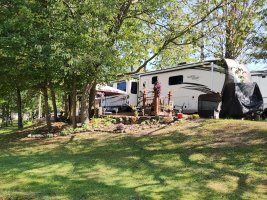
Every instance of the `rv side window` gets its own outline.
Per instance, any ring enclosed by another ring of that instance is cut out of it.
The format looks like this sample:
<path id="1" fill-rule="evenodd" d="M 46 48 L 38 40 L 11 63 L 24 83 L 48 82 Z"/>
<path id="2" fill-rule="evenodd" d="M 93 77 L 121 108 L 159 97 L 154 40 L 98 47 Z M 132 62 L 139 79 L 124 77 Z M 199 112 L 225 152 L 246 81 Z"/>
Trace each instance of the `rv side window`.
<path id="1" fill-rule="evenodd" d="M 155 77 L 152 77 L 152 84 L 154 84 L 158 81 L 158 77 L 157 76 L 153 76 Z"/>
<path id="2" fill-rule="evenodd" d="M 112 82 L 111 84 L 108 84 L 108 86 L 113 87 L 113 86 Z"/>
<path id="3" fill-rule="evenodd" d="M 125 81 L 117 83 L 117 89 L 124 91 L 126 91 L 126 82 Z"/>
<path id="4" fill-rule="evenodd" d="M 176 85 L 184 83 L 183 82 L 183 76 L 181 75 L 179 76 L 175 76 L 169 77 L 169 85 Z"/>
<path id="5" fill-rule="evenodd" d="M 133 94 L 137 94 L 137 82 L 132 82 L 131 85 L 131 93 Z"/>

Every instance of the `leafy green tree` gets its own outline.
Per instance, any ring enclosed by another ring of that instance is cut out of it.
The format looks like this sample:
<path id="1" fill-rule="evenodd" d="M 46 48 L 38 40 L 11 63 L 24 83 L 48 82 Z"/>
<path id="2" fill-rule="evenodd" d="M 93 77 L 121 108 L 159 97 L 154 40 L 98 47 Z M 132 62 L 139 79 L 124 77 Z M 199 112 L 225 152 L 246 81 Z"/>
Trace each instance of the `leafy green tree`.
<path id="1" fill-rule="evenodd" d="M 250 43 L 250 55 L 254 61 L 258 62 L 259 61 L 266 61 L 267 59 L 267 19 L 266 17 L 267 13 L 267 9 L 265 5 L 265 8 L 260 11 L 259 13 L 261 17 L 260 18 L 261 21 L 259 25 L 260 29 L 258 34 L 251 38 Z"/>
<path id="2" fill-rule="evenodd" d="M 31 21 L 27 8 L 24 1 L 11 2 L 7 0 L 3 0 L 0 5 L 1 7 L 0 24 L 0 66 L 1 64 L 0 73 L 1 79 L 5 86 L 3 90 L 10 91 L 16 91 L 17 102 L 18 122 L 18 128 L 23 128 L 22 117 L 22 108 L 21 91 L 27 88 L 28 83 L 27 82 L 28 74 L 26 61 L 27 59 L 27 43 L 28 27 L 30 27 Z"/>
<path id="3" fill-rule="evenodd" d="M 250 1 L 244 0 L 225 0 L 225 5 L 222 10 L 218 10 L 213 17 L 216 19 L 213 23 L 217 24 L 211 33 L 205 36 L 205 49 L 208 57 L 214 57 L 238 59 L 246 61 L 247 57 L 247 53 L 251 51 L 255 43 L 252 38 L 254 38 L 262 32 L 261 23 L 263 19 L 263 13 L 262 11 L 266 5 L 265 0 L 254 0 Z M 211 26 L 209 22 L 205 23 L 205 27 Z"/>

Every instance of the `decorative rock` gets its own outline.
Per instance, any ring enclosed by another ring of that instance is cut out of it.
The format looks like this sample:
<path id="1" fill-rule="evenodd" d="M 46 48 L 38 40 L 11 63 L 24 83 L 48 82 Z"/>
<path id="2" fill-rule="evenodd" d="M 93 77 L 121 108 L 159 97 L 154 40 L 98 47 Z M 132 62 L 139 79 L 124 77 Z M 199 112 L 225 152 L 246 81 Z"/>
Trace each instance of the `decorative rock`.
<path id="1" fill-rule="evenodd" d="M 50 138 L 54 137 L 54 134 L 48 133 L 46 136 Z"/>
<path id="2" fill-rule="evenodd" d="M 114 130 L 115 133 L 124 133 L 124 130 Z"/>
<path id="3" fill-rule="evenodd" d="M 33 138 L 40 138 L 44 137 L 44 136 L 40 134 L 36 134 L 31 136 Z"/>

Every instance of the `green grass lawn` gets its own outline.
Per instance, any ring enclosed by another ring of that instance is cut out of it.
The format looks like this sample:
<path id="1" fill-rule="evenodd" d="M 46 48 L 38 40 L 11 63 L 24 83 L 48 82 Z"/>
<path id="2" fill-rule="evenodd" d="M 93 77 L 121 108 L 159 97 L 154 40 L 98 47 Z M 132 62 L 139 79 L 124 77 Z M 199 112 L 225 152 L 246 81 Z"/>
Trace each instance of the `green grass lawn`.
<path id="1" fill-rule="evenodd" d="M 13 122 L 11 126 L 9 123 L 9 126 L 1 128 L 0 129 L 0 135 L 3 134 L 8 134 L 13 133 L 18 130 L 18 124 L 16 120 L 14 121 Z M 24 128 L 27 128 L 32 125 L 32 122 L 24 122 Z"/>
<path id="2" fill-rule="evenodd" d="M 199 121 L 188 121 L 145 135 L 134 134 L 90 133 L 58 138 L 40 139 L 28 139 L 12 140 L 8 139 L 8 134 L 0 134 L 0 199 L 110 199 L 114 200 L 129 199 L 199 199 L 267 199 L 267 122 L 240 121 L 234 120 L 215 120 Z"/>
<path id="3" fill-rule="evenodd" d="M 0 134 L 8 134 L 13 132 L 17 130 L 18 130 L 17 125 L 17 124 L 15 121 L 13 124 L 8 126 L 9 127 L 0 128 Z"/>

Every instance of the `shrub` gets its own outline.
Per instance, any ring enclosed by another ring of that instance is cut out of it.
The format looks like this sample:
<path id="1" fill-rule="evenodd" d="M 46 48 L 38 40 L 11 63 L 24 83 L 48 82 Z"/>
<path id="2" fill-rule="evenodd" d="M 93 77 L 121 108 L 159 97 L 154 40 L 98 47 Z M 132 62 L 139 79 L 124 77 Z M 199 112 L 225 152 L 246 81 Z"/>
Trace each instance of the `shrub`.
<path id="1" fill-rule="evenodd" d="M 158 124 L 159 121 L 155 119 L 151 119 L 151 124 L 155 124 L 153 125 Z"/>
<path id="2" fill-rule="evenodd" d="M 192 117 L 194 119 L 198 119 L 199 117 L 199 115 L 197 114 L 193 114 Z"/>
<path id="3" fill-rule="evenodd" d="M 80 132 L 87 131 L 82 127 L 78 127 L 80 128 L 75 128 L 74 131 L 74 133 L 79 133 Z"/>
<path id="4" fill-rule="evenodd" d="M 138 117 L 139 115 L 138 111 L 134 111 L 134 117 Z"/>
<path id="5" fill-rule="evenodd" d="M 137 106 L 131 105 L 129 105 L 131 109 L 133 112 L 137 111 Z"/>
<path id="6" fill-rule="evenodd" d="M 60 133 L 61 136 L 66 136 L 72 134 L 76 133 L 75 132 L 75 129 L 71 128 L 67 128 L 63 129 Z"/>
<path id="7" fill-rule="evenodd" d="M 99 128 L 100 126 L 101 125 L 108 126 L 113 124 L 116 123 L 116 119 L 111 117 L 107 117 L 103 118 L 93 118 L 90 122 L 89 124 L 93 127 L 91 128 Z"/>
<path id="8" fill-rule="evenodd" d="M 165 117 L 161 120 L 164 120 L 161 122 L 166 123 L 172 123 L 173 121 L 173 117 Z"/>
<path id="9" fill-rule="evenodd" d="M 84 124 L 82 127 L 82 129 L 85 131 L 93 129 L 91 128 L 93 127 L 87 124 Z"/>
<path id="10" fill-rule="evenodd" d="M 97 118 L 93 118 L 90 122 L 90 123 L 92 126 L 92 128 L 98 128 L 100 123 L 101 123 L 101 119 Z"/>
<path id="11" fill-rule="evenodd" d="M 123 123 L 119 123 L 119 125 L 118 123 L 115 130 L 119 131 L 124 130 L 125 126 Z"/>
<path id="12" fill-rule="evenodd" d="M 30 120 L 23 120 L 23 125 L 25 126 L 29 126 L 33 124 L 34 123 Z"/>
<path id="13" fill-rule="evenodd" d="M 120 118 L 116 118 L 116 123 L 122 123 L 123 122 L 123 118 L 121 116 Z"/>
<path id="14" fill-rule="evenodd" d="M 116 119 L 111 117 L 108 117 L 105 119 L 113 124 L 117 123 L 116 122 Z"/>
<path id="15" fill-rule="evenodd" d="M 123 121 L 125 124 L 130 124 L 131 123 L 131 119 L 129 117 L 125 117 Z"/>
<path id="16" fill-rule="evenodd" d="M 138 117 L 135 117 L 135 116 L 131 118 L 131 123 L 134 124 L 138 122 Z"/>
<path id="17" fill-rule="evenodd" d="M 92 126 L 86 125 L 81 126 L 83 127 L 79 127 L 74 129 L 70 127 L 68 128 L 63 129 L 60 133 L 61 136 L 66 136 L 72 134 L 83 132 L 84 132 L 88 131 L 92 129 Z"/>
<path id="18" fill-rule="evenodd" d="M 141 124 L 142 125 L 146 125 L 146 121 L 142 121 Z"/>
<path id="19" fill-rule="evenodd" d="M 160 120 L 160 116 L 155 116 L 154 119 L 158 121 Z"/>
<path id="20" fill-rule="evenodd" d="M 116 123 L 116 119 L 115 119 L 111 117 L 107 117 L 102 119 L 102 123 L 106 126 L 108 126 Z"/>

